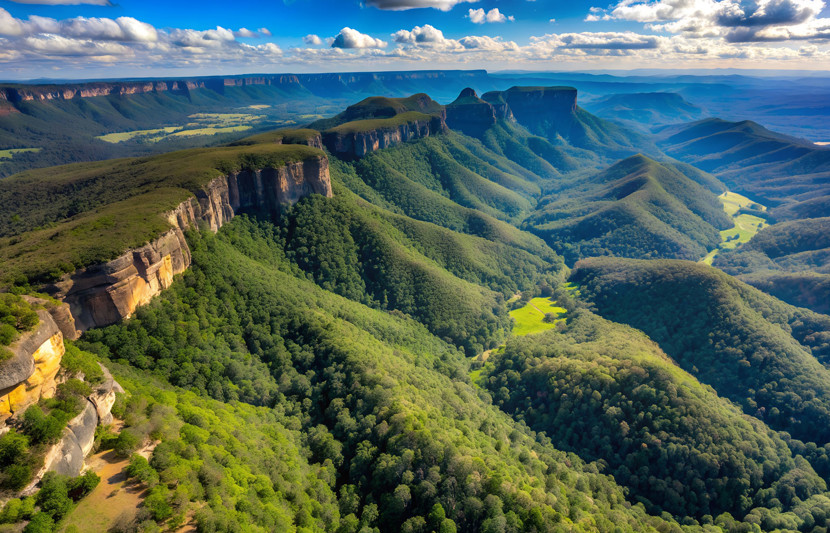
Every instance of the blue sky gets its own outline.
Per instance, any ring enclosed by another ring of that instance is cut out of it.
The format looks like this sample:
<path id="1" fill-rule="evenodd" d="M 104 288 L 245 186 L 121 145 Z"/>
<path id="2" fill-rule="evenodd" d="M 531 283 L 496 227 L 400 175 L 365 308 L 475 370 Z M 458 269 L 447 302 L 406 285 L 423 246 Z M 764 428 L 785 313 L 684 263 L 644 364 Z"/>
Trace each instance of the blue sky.
<path id="1" fill-rule="evenodd" d="M 591 0 L 362 0 L 254 0 L 239 2 L 218 1 L 102 0 L 0 0 L 0 78 L 145 76 L 178 73 L 183 75 L 276 72 L 457 68 L 580 70 L 619 68 L 732 68 L 830 69 L 830 20 L 825 0 L 619 0 L 609 3 Z"/>

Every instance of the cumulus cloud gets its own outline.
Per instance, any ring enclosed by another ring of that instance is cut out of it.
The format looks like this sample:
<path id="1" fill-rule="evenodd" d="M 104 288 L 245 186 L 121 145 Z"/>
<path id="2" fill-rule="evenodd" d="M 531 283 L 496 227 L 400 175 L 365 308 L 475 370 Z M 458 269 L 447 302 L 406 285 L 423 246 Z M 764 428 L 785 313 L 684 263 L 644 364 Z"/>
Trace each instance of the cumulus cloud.
<path id="1" fill-rule="evenodd" d="M 324 44 L 319 36 L 314 34 L 310 34 L 303 37 L 303 42 L 308 45 L 317 46 Z"/>
<path id="2" fill-rule="evenodd" d="M 267 28 L 266 27 L 262 27 L 262 28 L 257 29 L 257 32 L 264 36 L 268 36 L 268 37 L 272 36 L 272 32 Z"/>
<path id="3" fill-rule="evenodd" d="M 233 33 L 236 37 L 251 38 L 255 38 L 259 37 L 259 34 L 255 32 L 243 27 Z"/>
<path id="4" fill-rule="evenodd" d="M 366 5 L 374 8 L 385 10 L 405 10 L 423 8 L 431 8 L 438 9 L 442 11 L 449 11 L 456 5 L 462 3 L 475 3 L 479 0 L 366 0 Z"/>
<path id="5" fill-rule="evenodd" d="M 332 48 L 349 49 L 358 49 L 385 48 L 389 44 L 380 39 L 377 39 L 348 27 L 344 27 L 335 37 L 331 45 Z"/>
<path id="6" fill-rule="evenodd" d="M 828 38 L 826 29 L 830 24 L 830 18 L 820 18 L 825 0 L 622 0 L 607 10 L 592 8 L 586 20 L 598 20 L 602 12 L 602 19 L 613 19 L 646 23 L 648 28 L 654 31 L 682 34 L 692 37 L 720 37 L 729 42 L 767 41 L 797 39 L 819 39 Z"/>
<path id="7" fill-rule="evenodd" d="M 409 44 L 430 43 L 441 43 L 446 41 L 442 31 L 437 29 L 427 23 L 422 27 L 418 26 L 414 27 L 411 31 L 407 30 L 400 30 L 392 35 L 393 41 L 397 43 Z"/>
<path id="8" fill-rule="evenodd" d="M 491 23 L 501 23 L 515 20 L 514 16 L 506 16 L 500 12 L 498 8 L 494 8 L 487 12 L 483 9 L 479 8 L 480 9 L 469 9 L 467 17 L 474 23 L 478 24 Z"/>

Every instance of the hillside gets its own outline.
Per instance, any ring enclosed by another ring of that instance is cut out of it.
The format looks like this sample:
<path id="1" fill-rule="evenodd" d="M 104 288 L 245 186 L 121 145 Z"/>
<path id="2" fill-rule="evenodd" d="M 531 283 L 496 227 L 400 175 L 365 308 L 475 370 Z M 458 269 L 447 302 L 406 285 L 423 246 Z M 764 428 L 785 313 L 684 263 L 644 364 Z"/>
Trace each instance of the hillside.
<path id="1" fill-rule="evenodd" d="M 570 279 L 578 284 L 582 296 L 592 303 L 604 318 L 629 325 L 645 332 L 680 366 L 705 384 L 712 386 L 720 396 L 731 399 L 747 414 L 757 417 L 774 429 L 788 432 L 795 438 L 823 445 L 830 440 L 830 432 L 821 429 L 830 418 L 830 376 L 827 339 L 830 323 L 828 317 L 790 306 L 706 265 L 679 261 L 641 261 L 625 259 L 595 258 L 578 262 Z"/>
<path id="2" fill-rule="evenodd" d="M 649 130 L 662 125 L 690 122 L 702 119 L 705 115 L 701 108 L 687 101 L 679 93 L 661 92 L 637 93 L 615 94 L 597 99 L 586 105 L 587 110 L 603 118 L 620 122 L 629 126 L 645 130 Z"/>
<path id="3" fill-rule="evenodd" d="M 827 178 L 830 173 L 830 150 L 800 139 L 773 132 L 751 121 L 729 122 L 718 119 L 709 119 L 688 125 L 668 126 L 659 133 L 658 144 L 666 153 L 708 172 L 714 173 L 732 189 L 771 207 L 773 216 L 783 219 L 822 215 L 808 213 L 826 207 L 830 190 L 827 185 Z"/>
<path id="4" fill-rule="evenodd" d="M 753 508 L 771 507 L 771 495 L 783 496 L 792 477 L 801 479 L 799 498 L 785 497 L 778 501 L 790 510 L 814 494 L 825 491 L 825 484 L 803 458 L 794 458 L 784 441 L 757 419 L 744 417 L 736 406 L 677 367 L 672 360 L 641 332 L 602 319 L 585 310 L 569 313 L 567 328 L 511 339 L 503 350 L 490 356 L 480 382 L 490 391 L 496 404 L 537 431 L 544 431 L 556 447 L 573 452 L 586 460 L 603 460 L 617 482 L 629 488 L 632 500 L 643 502 L 650 511 L 700 517 L 728 512 L 741 519 Z"/>
<path id="5" fill-rule="evenodd" d="M 830 310 L 830 233 L 830 218 L 813 218 L 779 223 L 768 227 L 761 231 L 746 244 L 716 258 L 713 265 L 742 280 L 789 303 L 827 314 Z"/>
<path id="6" fill-rule="evenodd" d="M 710 267 L 682 261 L 582 258 L 597 254 L 698 259 L 721 240 L 718 230 L 732 225 L 715 196 L 726 189 L 720 179 L 684 163 L 659 162 L 637 153 L 642 137 L 579 109 L 573 88 L 534 87 L 482 94 L 466 89 L 447 107 L 418 92 L 408 97 L 370 97 L 304 129 L 263 132 L 222 146 L 33 170 L 5 178 L 0 197 L 0 284 L 10 297 L 0 299 L 0 334 L 25 331 L 17 294 L 47 293 L 41 315 L 67 325 L 67 354 L 106 363 L 126 389 L 112 406 L 119 425 L 99 430 L 97 447 L 125 463 L 136 507 L 107 526 L 116 530 L 402 532 L 406 533 L 604 531 L 668 533 L 777 530 L 818 531 L 830 525 L 830 455 L 830 318 L 785 304 Z M 56 483 L 67 495 L 77 481 L 47 478 L 35 497 L 14 499 L 1 474 L 0 530 L 55 520 L 57 530 L 123 498 L 96 493 L 53 510 L 49 499 Z M 25 463 L 43 419 L 36 411 L 15 413 L 0 440 L 0 465 Z M 62 399 L 43 397 L 36 408 L 58 413 Z"/>
<path id="7" fill-rule="evenodd" d="M 696 260 L 720 243 L 719 231 L 733 226 L 714 195 L 707 187 L 724 187 L 710 176 L 666 163 L 660 163 L 639 154 L 628 158 L 573 186 L 541 199 L 535 211 L 523 223 L 571 264 L 586 257 L 607 255 L 636 258 L 675 258 Z"/>

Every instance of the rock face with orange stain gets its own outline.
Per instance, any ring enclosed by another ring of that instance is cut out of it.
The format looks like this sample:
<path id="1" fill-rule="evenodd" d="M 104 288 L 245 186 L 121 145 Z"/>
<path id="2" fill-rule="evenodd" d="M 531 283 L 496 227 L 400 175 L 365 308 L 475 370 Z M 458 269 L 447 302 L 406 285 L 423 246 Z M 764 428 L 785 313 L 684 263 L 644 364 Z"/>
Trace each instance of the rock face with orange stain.
<path id="1" fill-rule="evenodd" d="M 76 327 L 81 331 L 114 323 L 131 316 L 137 308 L 150 302 L 152 298 L 171 285 L 174 276 L 183 272 L 191 265 L 191 255 L 183 231 L 204 222 L 214 232 L 233 218 L 240 209 L 253 208 L 277 212 L 282 206 L 294 204 L 301 198 L 314 193 L 332 197 L 328 160 L 323 154 L 276 168 L 237 172 L 214 179 L 192 197 L 165 215 L 172 228 L 148 244 L 126 252 L 110 262 L 89 267 L 64 276 L 60 281 L 45 289 L 56 298 L 68 304 Z"/>
<path id="2" fill-rule="evenodd" d="M 48 311 L 37 310 L 40 321 L 33 331 L 25 333 L 9 347 L 14 356 L 0 364 L 0 420 L 4 420 L 13 414 L 20 412 L 43 398 L 49 398 L 54 395 L 56 388 L 55 378 L 60 368 L 60 363 L 64 353 L 63 334 Z"/>

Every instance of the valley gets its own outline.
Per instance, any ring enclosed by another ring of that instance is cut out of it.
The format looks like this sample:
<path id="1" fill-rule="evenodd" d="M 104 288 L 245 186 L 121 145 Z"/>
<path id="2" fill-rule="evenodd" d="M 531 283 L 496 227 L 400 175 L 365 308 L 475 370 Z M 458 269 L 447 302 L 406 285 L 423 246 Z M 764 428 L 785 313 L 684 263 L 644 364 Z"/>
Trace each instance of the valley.
<path id="1" fill-rule="evenodd" d="M 819 533 L 830 527 L 830 322 L 827 312 L 828 260 L 824 148 L 751 122 L 709 118 L 712 102 L 693 103 L 699 80 L 619 78 L 600 75 L 427 71 L 407 73 L 306 74 L 5 87 L 0 141 L 43 146 L 43 152 L 14 153 L 0 193 L 0 531 L 291 531 L 451 533 L 464 532 L 644 531 L 666 533 L 791 531 Z M 56 115 L 67 120 L 46 142 L 45 128 Z M 566 77 L 594 92 L 557 84 Z"/>

